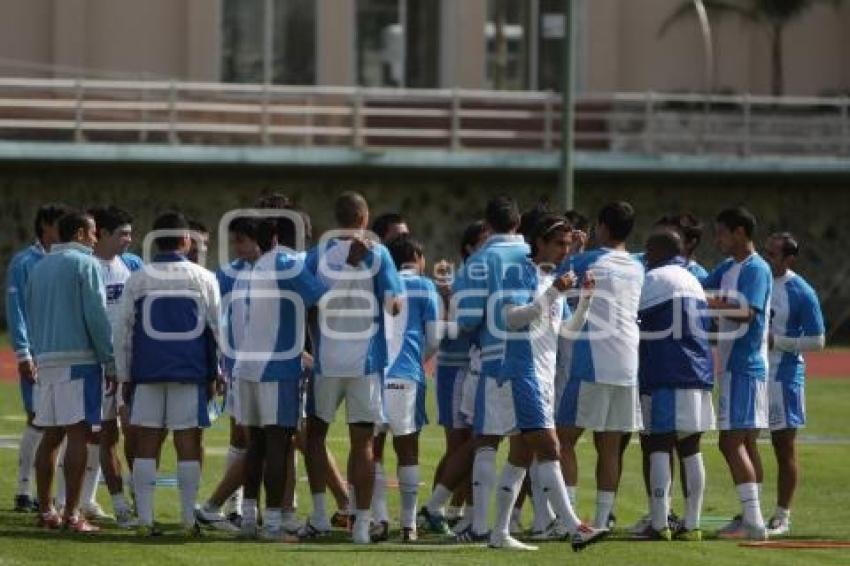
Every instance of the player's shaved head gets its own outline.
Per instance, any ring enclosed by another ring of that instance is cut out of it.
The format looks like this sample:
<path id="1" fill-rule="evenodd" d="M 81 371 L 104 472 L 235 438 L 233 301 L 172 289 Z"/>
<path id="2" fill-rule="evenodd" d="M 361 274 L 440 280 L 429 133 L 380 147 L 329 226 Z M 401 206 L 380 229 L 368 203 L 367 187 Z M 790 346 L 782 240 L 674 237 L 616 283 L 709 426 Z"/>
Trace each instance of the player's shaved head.
<path id="1" fill-rule="evenodd" d="M 369 212 L 368 205 L 365 198 L 360 194 L 354 191 L 345 191 L 337 199 L 335 206 L 335 217 L 339 227 L 344 228 L 362 228 L 364 223 L 368 223 L 368 216 Z"/>
<path id="2" fill-rule="evenodd" d="M 665 229 L 654 232 L 648 239 L 646 243 L 646 259 L 649 267 L 653 267 L 657 265 L 662 264 L 678 256 L 682 255 L 684 248 L 683 242 L 679 233 L 672 229 Z"/>

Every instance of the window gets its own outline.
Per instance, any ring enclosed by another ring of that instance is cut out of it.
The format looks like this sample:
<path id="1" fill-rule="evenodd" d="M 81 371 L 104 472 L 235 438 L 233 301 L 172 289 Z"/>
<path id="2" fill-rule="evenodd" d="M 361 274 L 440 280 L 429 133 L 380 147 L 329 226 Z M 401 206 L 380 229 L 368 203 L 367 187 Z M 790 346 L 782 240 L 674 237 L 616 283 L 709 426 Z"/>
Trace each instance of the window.
<path id="1" fill-rule="evenodd" d="M 276 84 L 315 84 L 316 9 L 313 0 L 275 0 L 271 1 L 272 15 L 266 15 L 266 0 L 225 0 L 223 12 L 223 54 L 222 77 L 224 81 L 260 83 L 264 81 L 264 23 L 267 17 L 272 17 L 272 82 Z"/>

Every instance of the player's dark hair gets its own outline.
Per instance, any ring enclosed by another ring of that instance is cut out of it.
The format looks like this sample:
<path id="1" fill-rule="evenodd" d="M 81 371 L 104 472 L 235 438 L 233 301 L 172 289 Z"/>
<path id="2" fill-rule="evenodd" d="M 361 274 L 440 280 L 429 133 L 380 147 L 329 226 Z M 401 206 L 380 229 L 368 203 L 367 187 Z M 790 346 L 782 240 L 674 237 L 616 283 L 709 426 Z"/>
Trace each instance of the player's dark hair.
<path id="1" fill-rule="evenodd" d="M 782 245 L 781 249 L 783 258 L 794 256 L 795 257 L 799 255 L 799 244 L 791 232 L 779 232 L 771 234 L 770 238 L 775 239 L 780 241 Z"/>
<path id="2" fill-rule="evenodd" d="M 255 207 L 263 209 L 282 209 L 290 207 L 292 203 L 290 198 L 281 193 L 270 193 L 259 197 L 256 201 Z"/>
<path id="3" fill-rule="evenodd" d="M 546 214 L 538 220 L 531 233 L 528 242 L 531 248 L 531 256 L 533 257 L 537 254 L 539 249 L 537 243 L 541 239 L 545 242 L 550 242 L 556 235 L 571 230 L 565 218 L 552 214 Z"/>
<path id="4" fill-rule="evenodd" d="M 403 234 L 394 238 L 387 243 L 387 247 L 398 271 L 414 263 L 424 254 L 422 244 L 417 240 L 408 234 Z"/>
<path id="5" fill-rule="evenodd" d="M 521 216 L 518 232 L 523 236 L 527 243 L 531 244 L 533 236 L 537 223 L 545 216 L 551 212 L 547 201 L 541 200 L 533 207 L 523 212 Z"/>
<path id="6" fill-rule="evenodd" d="M 622 242 L 626 240 L 633 229 L 635 217 L 634 209 L 630 203 L 623 201 L 617 201 L 606 204 L 600 211 L 597 219 L 599 224 L 605 225 L 611 238 L 615 241 Z"/>
<path id="7" fill-rule="evenodd" d="M 248 217 L 241 216 L 233 219 L 228 226 L 228 231 L 231 233 L 241 235 L 255 241 L 257 237 L 257 226 L 258 224 L 257 219 Z"/>
<path id="8" fill-rule="evenodd" d="M 510 197 L 506 195 L 500 195 L 490 200 L 487 204 L 485 212 L 485 220 L 494 231 L 498 233 L 507 233 L 516 229 L 520 222 L 520 214 L 516 202 Z"/>
<path id="9" fill-rule="evenodd" d="M 683 254 L 684 246 L 682 238 L 678 232 L 671 228 L 653 232 L 647 240 L 646 245 L 647 254 L 662 262 L 667 261 Z"/>
<path id="10" fill-rule="evenodd" d="M 394 212 L 388 212 L 377 216 L 372 223 L 371 230 L 383 241 L 389 232 L 391 226 L 398 224 L 406 223 L 405 218 L 400 213 Z"/>
<path id="11" fill-rule="evenodd" d="M 463 259 L 465 260 L 469 257 L 470 253 L 467 249 L 473 247 L 480 241 L 481 237 L 487 230 L 487 224 L 482 220 L 476 220 L 465 228 L 460 241 L 460 252 Z"/>
<path id="12" fill-rule="evenodd" d="M 34 229 L 36 236 L 40 239 L 43 237 L 44 225 L 54 225 L 60 218 L 68 213 L 72 210 L 69 206 L 63 203 L 50 203 L 40 206 L 36 213 L 34 221 Z"/>
<path id="13" fill-rule="evenodd" d="M 582 231 L 586 233 L 588 232 L 590 223 L 588 217 L 577 210 L 572 209 L 565 212 L 564 217 L 573 229 Z"/>
<path id="14" fill-rule="evenodd" d="M 134 218 L 126 211 L 114 206 L 108 207 L 100 207 L 89 209 L 88 213 L 92 216 L 95 222 L 98 236 L 101 230 L 105 230 L 111 234 L 118 228 L 125 225 L 132 224 Z"/>
<path id="15" fill-rule="evenodd" d="M 188 220 L 182 213 L 175 211 L 163 213 L 155 219 L 152 227 L 154 231 L 161 230 L 173 230 L 186 231 L 187 235 L 191 228 Z M 177 236 L 161 236 L 154 239 L 158 251 L 165 252 L 175 251 L 179 246 L 181 242 L 181 237 Z"/>
<path id="16" fill-rule="evenodd" d="M 757 223 L 754 215 L 750 211 L 743 207 L 736 207 L 723 210 L 716 216 L 716 222 L 726 227 L 728 230 L 733 231 L 738 228 L 742 228 L 749 239 L 753 237 Z"/>
<path id="17" fill-rule="evenodd" d="M 69 211 L 58 220 L 58 228 L 59 238 L 61 242 L 66 243 L 72 241 L 80 229 L 87 229 L 90 221 L 92 221 L 92 216 L 86 212 L 75 210 Z"/>

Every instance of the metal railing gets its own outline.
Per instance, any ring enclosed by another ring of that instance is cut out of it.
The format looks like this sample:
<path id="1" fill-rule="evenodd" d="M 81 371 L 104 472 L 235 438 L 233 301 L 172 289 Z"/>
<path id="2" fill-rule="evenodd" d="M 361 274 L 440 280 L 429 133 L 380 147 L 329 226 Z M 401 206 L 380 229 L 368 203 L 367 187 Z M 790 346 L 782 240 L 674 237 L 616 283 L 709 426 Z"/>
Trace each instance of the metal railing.
<path id="1" fill-rule="evenodd" d="M 560 142 L 560 95 L 549 92 L 511 92 L 451 89 L 427 90 L 154 81 L 0 78 L 0 140 L 227 145 L 438 148 L 453 150 L 501 150 L 550 152 L 558 149 Z M 578 97 L 576 112 L 576 148 L 590 151 L 647 154 L 800 155 L 848 157 L 850 151 L 850 100 L 846 98 L 735 96 L 647 93 L 586 94 Z"/>

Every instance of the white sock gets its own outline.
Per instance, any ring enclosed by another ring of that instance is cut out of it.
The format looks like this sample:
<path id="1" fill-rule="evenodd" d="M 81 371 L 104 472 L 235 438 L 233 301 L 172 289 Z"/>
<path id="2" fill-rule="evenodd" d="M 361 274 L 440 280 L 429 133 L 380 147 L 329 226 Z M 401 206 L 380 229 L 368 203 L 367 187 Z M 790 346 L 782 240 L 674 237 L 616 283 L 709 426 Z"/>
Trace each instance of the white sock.
<path id="1" fill-rule="evenodd" d="M 181 502 L 182 516 L 182 522 L 185 527 L 190 527 L 195 523 L 194 512 L 201 476 L 201 469 L 200 462 L 196 460 L 190 460 L 186 461 L 178 461 L 177 476 Z"/>
<path id="2" fill-rule="evenodd" d="M 63 440 L 58 451 L 55 475 L 56 485 L 56 493 L 55 500 L 57 507 L 64 507 L 66 499 L 66 487 L 64 469 L 64 462 L 67 443 L 67 437 L 63 439 Z"/>
<path id="3" fill-rule="evenodd" d="M 125 513 L 130 511 L 130 507 L 123 493 L 111 494 L 111 500 L 114 513 L 118 514 L 121 513 Z"/>
<path id="4" fill-rule="evenodd" d="M 541 482 L 539 475 L 540 462 L 535 458 L 528 470 L 530 479 L 533 509 L 533 519 L 532 530 L 535 532 L 543 532 L 551 523 L 555 517 L 550 504 L 547 490 Z"/>
<path id="5" fill-rule="evenodd" d="M 375 466 L 375 473 L 373 493 L 371 503 L 372 514 L 376 522 L 389 522 L 389 516 L 386 497 L 386 479 L 382 464 L 376 461 Z"/>
<path id="6" fill-rule="evenodd" d="M 87 458 L 84 478 L 80 501 L 82 505 L 97 505 L 96 495 L 101 473 L 100 458 L 100 446 L 96 444 L 87 444 Z"/>
<path id="7" fill-rule="evenodd" d="M 475 534 L 485 534 L 488 530 L 488 519 L 491 495 L 496 482 L 496 450 L 490 447 L 478 449 L 475 456 L 472 473 L 472 483 L 473 499 L 475 506 L 473 517 L 472 529 Z"/>
<path id="8" fill-rule="evenodd" d="M 500 480 L 497 485 L 496 496 L 496 501 L 497 505 L 495 521 L 493 531 L 493 535 L 497 537 L 508 537 L 511 518 L 517 498 L 526 474 L 526 469 L 523 467 L 517 467 L 507 462 L 503 468 Z"/>
<path id="9" fill-rule="evenodd" d="M 135 458 L 134 460 L 132 476 L 133 480 L 134 491 L 136 495 L 136 503 L 139 524 L 149 526 L 153 524 L 153 506 L 154 492 L 156 481 L 156 463 L 155 459 L 149 458 Z"/>
<path id="10" fill-rule="evenodd" d="M 445 507 L 449 500 L 451 499 L 453 492 L 439 482 L 434 488 L 429 500 L 426 504 L 426 508 L 431 514 L 445 516 Z"/>
<path id="11" fill-rule="evenodd" d="M 272 530 L 280 528 L 282 521 L 282 515 L 281 508 L 272 508 L 266 507 L 264 514 L 264 527 Z"/>
<path id="12" fill-rule="evenodd" d="M 242 504 L 242 520 L 243 524 L 256 524 L 257 522 L 258 508 L 256 499 L 252 499 L 244 498 Z"/>
<path id="13" fill-rule="evenodd" d="M 25 427 L 20 440 L 19 453 L 19 463 L 17 495 L 31 495 L 32 487 L 34 483 L 34 468 L 35 456 L 43 434 L 43 432 L 29 425 Z"/>
<path id="14" fill-rule="evenodd" d="M 761 511 L 757 483 L 744 483 L 736 486 L 737 491 L 742 505 L 743 517 L 744 522 L 751 526 L 760 527 L 764 527 L 764 520 Z"/>
<path id="15" fill-rule="evenodd" d="M 227 515 L 234 512 L 238 513 L 241 508 L 244 494 L 244 489 L 241 485 L 234 493 L 229 496 L 224 505 L 224 514 Z M 225 470 L 229 470 L 233 466 L 243 460 L 247 451 L 245 449 L 229 446 L 226 457 Z"/>
<path id="16" fill-rule="evenodd" d="M 558 461 L 548 461 L 539 463 L 538 471 L 538 475 L 543 491 L 547 494 L 547 498 L 552 504 L 558 517 L 566 524 L 569 532 L 574 533 L 581 523 L 575 512 L 574 508 L 571 502 L 567 487 L 564 482 L 560 465 Z"/>
<path id="17" fill-rule="evenodd" d="M 669 495 L 671 479 L 670 458 L 669 453 L 661 451 L 650 453 L 650 509 L 652 528 L 658 531 L 668 527 L 667 519 L 669 512 Z"/>
<path id="18" fill-rule="evenodd" d="M 571 505 L 574 510 L 577 509 L 577 486 L 573 486 L 567 485 L 566 488 L 567 492 Z"/>
<path id="19" fill-rule="evenodd" d="M 358 538 L 363 539 L 368 538 L 371 524 L 371 511 L 367 509 L 362 510 L 358 508 L 355 512 L 355 520 L 352 532 L 353 537 L 357 540 Z"/>
<path id="20" fill-rule="evenodd" d="M 785 521 L 790 519 L 790 509 L 785 508 L 777 506 L 774 513 L 774 517 L 778 520 Z"/>
<path id="21" fill-rule="evenodd" d="M 325 495 L 324 491 L 319 493 L 313 493 L 312 496 L 313 509 L 310 518 L 310 523 L 315 527 L 321 529 L 329 529 L 329 521 L 327 516 L 325 500 Z"/>
<path id="22" fill-rule="evenodd" d="M 596 528 L 607 528 L 608 520 L 609 516 L 613 510 L 616 492 L 597 490 L 596 516 L 594 526 Z"/>
<path id="23" fill-rule="evenodd" d="M 415 528 L 416 524 L 417 498 L 418 494 L 419 474 L 419 465 L 412 465 L 410 466 L 399 466 L 397 471 L 398 475 L 399 487 L 401 504 L 400 519 L 400 526 L 403 528 Z"/>
<path id="24" fill-rule="evenodd" d="M 685 528 L 689 530 L 699 529 L 701 521 L 701 512 L 706 481 L 706 475 L 702 453 L 697 453 L 682 460 L 682 465 L 685 467 L 687 495 L 685 502 L 686 509 L 685 518 Z"/>

